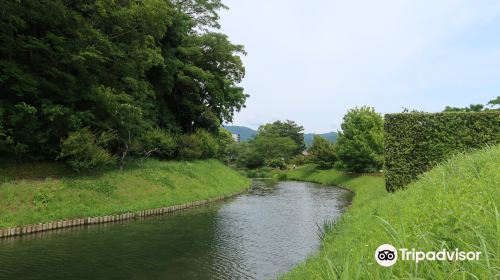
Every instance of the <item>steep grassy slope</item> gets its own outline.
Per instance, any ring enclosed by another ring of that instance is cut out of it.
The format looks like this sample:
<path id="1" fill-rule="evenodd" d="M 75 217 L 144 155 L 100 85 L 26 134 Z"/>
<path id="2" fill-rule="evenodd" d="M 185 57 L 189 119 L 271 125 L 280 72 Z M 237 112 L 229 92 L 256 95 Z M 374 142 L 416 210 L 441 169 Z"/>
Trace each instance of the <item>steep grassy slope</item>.
<path id="1" fill-rule="evenodd" d="M 289 174 L 289 178 L 308 180 L 329 184 L 338 184 L 351 189 L 356 193 L 353 204 L 340 221 L 325 235 L 322 251 L 286 275 L 284 279 L 393 279 L 397 278 L 414 279 L 498 279 L 500 272 L 500 145 L 466 155 L 456 156 L 425 174 L 406 190 L 384 195 L 382 178 L 364 177 L 348 178 L 335 171 L 325 171 L 318 173 L 303 171 L 295 171 Z M 375 263 L 374 254 L 377 247 L 387 242 L 398 248 L 414 248 L 420 251 L 438 251 L 443 249 L 467 251 L 481 251 L 480 261 L 423 261 L 418 263 L 400 260 L 391 268 L 384 268 Z"/>
<path id="2" fill-rule="evenodd" d="M 118 170 L 106 171 L 99 175 L 85 176 L 76 176 L 59 166 L 44 164 L 30 172 L 30 166 L 13 166 L 0 168 L 0 176 L 3 180 L 0 184 L 0 228 L 26 224 L 31 224 L 57 220 L 91 216 L 97 216 L 169 206 L 216 197 L 237 192 L 242 190 L 250 185 L 250 181 L 235 171 L 215 160 L 188 162 L 163 162 L 149 159 L 139 166 L 127 169 L 122 172 Z M 56 177 L 56 179 L 44 178 L 43 173 Z M 14 179 L 20 175 L 31 179 L 20 180 Z"/>

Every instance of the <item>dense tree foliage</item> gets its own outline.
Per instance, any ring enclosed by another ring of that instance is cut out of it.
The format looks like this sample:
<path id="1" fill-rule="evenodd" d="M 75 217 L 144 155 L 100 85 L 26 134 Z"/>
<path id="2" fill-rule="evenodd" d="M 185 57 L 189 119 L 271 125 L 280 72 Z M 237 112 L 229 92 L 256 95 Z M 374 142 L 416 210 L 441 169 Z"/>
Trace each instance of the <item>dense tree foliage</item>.
<path id="1" fill-rule="evenodd" d="M 428 171 L 454 154 L 468 152 L 473 149 L 481 149 L 487 146 L 500 144 L 500 111 L 493 110 L 482 112 L 428 113 L 417 112 L 411 113 L 388 114 L 385 116 L 384 131 L 385 156 L 385 173 L 386 187 L 388 191 L 394 191 L 402 188 L 418 178 L 418 176 Z"/>
<path id="2" fill-rule="evenodd" d="M 78 171 L 102 166 L 113 163 L 117 160 L 106 148 L 110 140 L 114 140 L 115 136 L 113 132 L 104 132 L 97 135 L 87 129 L 83 129 L 76 132 L 71 133 L 68 138 L 61 143 L 61 157 L 66 159 L 69 165 L 74 169 Z"/>
<path id="3" fill-rule="evenodd" d="M 381 170 L 383 165 L 383 117 L 372 108 L 368 107 L 362 107 L 350 110 L 344 117 L 341 126 L 342 130 L 339 134 L 338 141 L 336 145 L 339 162 L 339 167 L 347 171 L 354 172 L 375 172 Z"/>
<path id="4" fill-rule="evenodd" d="M 461 108 L 462 107 L 453 107 L 447 106 L 444 111 L 445 112 L 477 112 L 489 110 L 500 110 L 500 108 L 496 108 L 500 105 L 500 97 L 499 95 L 496 99 L 489 101 L 487 105 L 479 104 L 471 104 L 470 106 Z"/>
<path id="5" fill-rule="evenodd" d="M 265 165 L 269 166 L 276 165 L 278 161 L 280 166 L 287 163 L 295 153 L 297 146 L 295 142 L 288 137 L 272 136 L 265 136 L 257 134 L 251 141 L 240 143 L 240 148 L 238 154 L 238 161 L 239 165 L 251 168 L 261 167 Z"/>
<path id="6" fill-rule="evenodd" d="M 218 151 L 217 158 L 226 163 L 229 163 L 233 161 L 236 155 L 236 147 L 237 143 L 233 138 L 231 133 L 225 129 L 220 127 L 219 131 L 218 144 Z"/>
<path id="7" fill-rule="evenodd" d="M 254 147 L 256 152 L 266 161 L 277 159 L 282 159 L 288 161 L 295 153 L 297 149 L 297 145 L 295 141 L 289 137 L 285 137 L 273 135 L 262 135 L 258 134 L 251 142 Z"/>
<path id="8" fill-rule="evenodd" d="M 242 142 L 237 145 L 236 154 L 236 162 L 239 167 L 254 168 L 260 167 L 264 165 L 264 159 L 261 155 L 257 153 L 255 146 L 253 144 L 252 146 L 250 142 Z"/>
<path id="9" fill-rule="evenodd" d="M 260 167 L 265 165 L 276 168 L 283 168 L 290 161 L 292 157 L 302 152 L 304 147 L 303 128 L 292 121 L 277 121 L 273 123 L 263 125 L 259 127 L 258 132 L 250 141 L 239 144 L 237 155 L 239 165 L 251 168 Z"/>
<path id="10" fill-rule="evenodd" d="M 496 99 L 489 101 L 490 102 L 486 105 L 488 105 L 492 107 L 500 106 L 500 97 L 499 95 Z"/>
<path id="11" fill-rule="evenodd" d="M 296 143 L 296 148 L 294 151 L 295 154 L 299 154 L 305 150 L 304 131 L 303 127 L 290 120 L 284 121 L 276 121 L 272 123 L 266 124 L 258 128 L 258 134 L 262 137 L 286 137 L 291 139 Z"/>
<path id="12" fill-rule="evenodd" d="M 334 144 L 329 141 L 323 137 L 316 134 L 313 139 L 313 143 L 309 150 L 310 155 L 312 159 L 311 160 L 313 163 L 317 164 L 319 168 L 324 169 L 329 169 L 333 167 L 335 163 L 336 159 L 335 148 Z"/>
<path id="13" fill-rule="evenodd" d="M 76 143 L 88 140 L 88 150 L 101 155 L 99 162 L 112 161 L 115 155 L 119 158 L 126 154 L 147 152 L 158 148 L 160 157 L 168 158 L 174 155 L 171 147 L 173 134 L 185 134 L 189 136 L 176 138 L 184 148 L 182 155 L 212 156 L 218 153 L 189 151 L 192 138 L 206 135 L 199 128 L 216 135 L 221 123 L 231 121 L 234 113 L 242 108 L 247 97 L 238 85 L 244 75 L 244 68 L 239 55 L 244 54 L 243 46 L 231 44 L 226 35 L 215 32 L 219 26 L 217 10 L 226 7 L 218 0 L 123 0 L 119 1 L 103 0 L 76 1 L 0 0 L 1 14 L 0 25 L 0 154 L 36 159 L 48 159 L 77 157 L 78 151 L 68 151 Z M 108 132 L 115 136 L 104 145 L 99 142 L 99 135 Z M 145 135 L 150 135 L 152 139 L 143 142 Z M 103 150 L 112 155 L 107 159 Z"/>

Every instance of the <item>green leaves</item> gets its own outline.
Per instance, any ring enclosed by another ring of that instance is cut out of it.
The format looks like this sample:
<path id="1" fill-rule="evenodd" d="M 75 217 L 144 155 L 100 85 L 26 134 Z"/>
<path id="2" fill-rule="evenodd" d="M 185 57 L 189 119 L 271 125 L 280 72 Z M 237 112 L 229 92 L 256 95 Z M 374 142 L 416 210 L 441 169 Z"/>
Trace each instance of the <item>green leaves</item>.
<path id="1" fill-rule="evenodd" d="M 114 139 L 116 135 L 112 132 L 104 132 L 97 134 L 91 132 L 87 127 L 76 132 L 70 134 L 69 137 L 61 141 L 61 152 L 60 157 L 66 159 L 70 166 L 77 171 L 87 170 L 108 165 L 115 162 L 116 158 L 105 149 L 106 144 L 107 144 Z"/>
<path id="2" fill-rule="evenodd" d="M 231 44 L 226 35 L 210 32 L 194 36 L 190 35 L 183 37 L 181 41 L 174 44 L 181 44 L 174 49 L 178 56 L 178 60 L 169 60 L 165 57 L 166 64 L 162 69 L 177 69 L 178 73 L 173 77 L 174 81 L 171 89 L 156 87 L 156 91 L 168 96 L 169 109 L 179 116 L 183 130 L 192 132 L 198 128 L 206 128 L 215 132 L 222 122 L 232 122 L 234 113 L 243 107 L 247 97 L 243 92 L 242 88 L 236 85 L 243 79 L 245 70 L 238 54 L 244 54 L 243 46 Z M 213 117 L 200 119 L 196 116 L 206 115 L 208 110 Z M 208 119 L 212 123 L 207 123 Z"/>
<path id="3" fill-rule="evenodd" d="M 366 172 L 376 172 L 383 168 L 383 148 L 384 142 L 383 127 L 384 121 L 381 115 L 375 112 L 374 108 L 368 107 L 362 107 L 350 110 L 344 117 L 344 120 L 341 126 L 343 131 L 339 133 L 337 144 L 337 154 L 340 161 L 338 166 L 348 171 L 361 173 Z"/>
<path id="4" fill-rule="evenodd" d="M 140 136 L 137 140 L 133 142 L 132 152 L 134 152 L 142 156 L 147 156 L 150 154 L 157 157 L 161 159 L 172 159 L 174 155 L 176 148 L 176 137 L 164 130 L 158 129 L 151 129 L 146 132 Z"/>
<path id="5" fill-rule="evenodd" d="M 226 35 L 214 32 L 213 28 L 218 26 L 218 10 L 225 7 L 219 0 L 200 0 L 178 1 L 174 0 L 116 1 L 105 0 L 87 1 L 48 1 L 25 0 L 21 1 L 3 1 L 0 35 L 0 93 L 1 116 L 0 153 L 37 159 L 55 159 L 61 152 L 60 140 L 69 141 L 78 135 L 83 139 L 85 129 L 92 131 L 116 131 L 116 139 L 103 148 L 107 153 L 123 155 L 130 143 L 157 128 L 166 133 L 192 133 L 201 128 L 215 134 L 223 121 L 231 121 L 235 112 L 243 107 L 247 97 L 238 85 L 244 75 L 244 69 L 239 55 L 244 54 L 243 46 L 231 44 Z M 153 138 L 166 147 L 169 141 L 156 134 Z M 170 157 L 171 151 L 167 151 L 164 157 Z"/>
<path id="6" fill-rule="evenodd" d="M 387 190 L 392 191 L 402 188 L 416 179 L 421 174 L 427 171 L 453 154 L 483 147 L 489 145 L 500 143 L 500 112 L 491 110 L 483 112 L 449 112 L 433 114 L 429 113 L 407 113 L 386 115 L 385 129 L 385 148 L 386 186 Z"/>
<path id="7" fill-rule="evenodd" d="M 309 150 L 312 156 L 312 162 L 318 165 L 322 169 L 329 169 L 333 167 L 335 163 L 337 158 L 334 144 L 329 141 L 321 136 L 315 135 L 313 139 L 313 143 Z"/>
<path id="8" fill-rule="evenodd" d="M 191 17 L 195 26 L 202 30 L 206 30 L 212 28 L 218 29 L 220 26 L 219 21 L 218 23 L 219 17 L 217 11 L 221 9 L 227 9 L 227 7 L 223 4 L 221 0 L 172 0 L 172 3 L 177 7 L 183 12 Z"/>
<path id="9" fill-rule="evenodd" d="M 217 140 L 211 134 L 204 130 L 200 129 L 193 133 L 180 136 L 178 143 L 178 151 L 180 158 L 186 160 L 201 159 L 214 158 L 217 154 L 219 149 L 219 145 Z"/>
<path id="10" fill-rule="evenodd" d="M 480 104 L 471 104 L 470 106 L 462 108 L 458 107 L 453 107 L 447 106 L 443 112 L 478 112 L 492 110 L 500 110 L 500 108 L 495 108 L 500 105 L 500 97 L 499 95 L 496 99 L 492 100 L 489 101 L 486 105 Z"/>
<path id="11" fill-rule="evenodd" d="M 295 148 L 292 152 L 293 156 L 299 154 L 305 150 L 304 133 L 304 128 L 293 121 L 289 120 L 284 121 L 278 121 L 264 125 L 259 128 L 258 135 L 262 137 L 286 137 L 290 139 L 294 142 Z"/>
<path id="12" fill-rule="evenodd" d="M 94 90 L 94 99 L 99 109 L 99 113 L 106 117 L 106 121 L 110 126 L 109 128 L 115 127 L 116 128 L 122 128 L 127 130 L 140 123 L 142 118 L 142 110 L 138 105 L 134 104 L 134 98 L 126 93 L 117 91 L 111 88 L 100 86 Z"/>

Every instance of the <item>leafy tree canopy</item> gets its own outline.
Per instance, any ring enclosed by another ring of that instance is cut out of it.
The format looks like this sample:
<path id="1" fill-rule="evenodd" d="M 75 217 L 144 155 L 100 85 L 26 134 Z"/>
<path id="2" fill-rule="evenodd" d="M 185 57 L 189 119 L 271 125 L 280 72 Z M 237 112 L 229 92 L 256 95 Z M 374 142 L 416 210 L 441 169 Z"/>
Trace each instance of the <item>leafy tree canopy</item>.
<path id="1" fill-rule="evenodd" d="M 271 137 L 287 137 L 294 141 L 296 147 L 293 153 L 298 154 L 305 150 L 304 133 L 304 128 L 293 121 L 289 120 L 284 121 L 277 121 L 273 123 L 266 124 L 258 128 L 258 135 L 262 137 L 268 136 Z"/>
<path id="2" fill-rule="evenodd" d="M 496 106 L 500 106 L 500 97 L 499 95 L 496 99 L 489 101 L 490 102 L 486 105 L 490 105 L 491 107 Z"/>
<path id="3" fill-rule="evenodd" d="M 218 11 L 226 7 L 218 0 L 131 0 L 49 1 L 27 0 L 20 1 L 0 0 L 2 11 L 0 37 L 0 154 L 39 159 L 55 159 L 61 153 L 60 142 L 76 132 L 85 135 L 82 131 L 113 131 L 117 137 L 106 150 L 114 154 L 125 152 L 131 141 L 156 129 L 177 133 L 192 133 L 202 128 L 216 134 L 221 123 L 232 121 L 233 115 L 244 106 L 247 96 L 239 85 L 245 72 L 240 56 L 245 54 L 243 46 L 231 43 L 226 35 L 216 32 L 219 25 Z"/>
<path id="4" fill-rule="evenodd" d="M 250 141 L 241 143 L 237 152 L 238 162 L 239 166 L 245 166 L 251 168 L 260 167 L 265 165 L 276 168 L 282 168 L 290 161 L 292 157 L 302 152 L 304 147 L 303 128 L 292 121 L 276 121 L 276 122 L 260 126 L 256 135 Z"/>
<path id="5" fill-rule="evenodd" d="M 313 163 L 317 164 L 321 169 L 327 169 L 332 168 L 336 160 L 335 145 L 323 137 L 316 134 L 313 139 L 313 143 L 309 150 L 310 154 L 311 154 Z"/>
<path id="6" fill-rule="evenodd" d="M 471 104 L 470 106 L 462 108 L 458 107 L 453 107 L 447 106 L 444 111 L 445 112 L 478 112 L 488 110 L 500 110 L 500 101 L 500 97 L 499 95 L 496 99 L 489 101 L 487 105 L 479 104 Z"/>
<path id="7" fill-rule="evenodd" d="M 262 135 L 258 134 L 255 138 L 250 141 L 251 144 L 254 148 L 257 154 L 266 160 L 271 159 L 283 159 L 287 161 L 292 157 L 297 149 L 297 145 L 295 141 L 288 137 L 284 137 L 275 135 Z"/>
<path id="8" fill-rule="evenodd" d="M 368 107 L 362 107 L 350 110 L 344 117 L 341 126 L 342 130 L 339 134 L 337 145 L 337 154 L 339 161 L 339 166 L 347 171 L 356 172 L 374 172 L 380 170 L 383 165 L 383 118 L 379 113 L 375 112 L 374 108 Z"/>

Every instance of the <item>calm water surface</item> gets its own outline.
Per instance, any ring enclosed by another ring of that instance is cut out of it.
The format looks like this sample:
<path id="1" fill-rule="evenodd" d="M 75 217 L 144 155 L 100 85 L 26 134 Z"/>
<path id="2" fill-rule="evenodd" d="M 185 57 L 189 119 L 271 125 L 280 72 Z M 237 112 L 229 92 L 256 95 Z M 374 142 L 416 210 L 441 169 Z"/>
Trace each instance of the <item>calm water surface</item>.
<path id="1" fill-rule="evenodd" d="M 55 232 L 48 232 L 15 238 L 0 239 L 0 279 L 273 279 L 286 272 L 316 251 L 320 244 L 317 225 L 322 225 L 324 221 L 337 219 L 352 199 L 352 194 L 339 188 L 321 187 L 315 184 L 298 182 L 282 182 L 272 186 L 256 180 L 250 192 L 231 200 L 173 214 L 117 223 L 74 228 Z"/>

